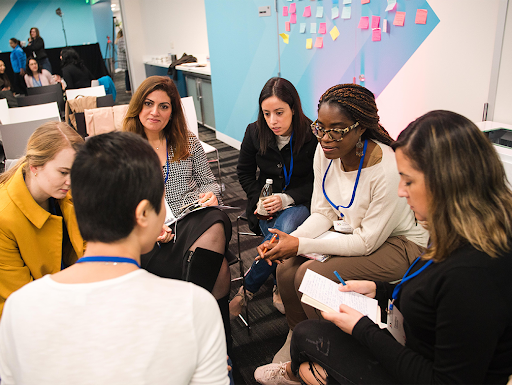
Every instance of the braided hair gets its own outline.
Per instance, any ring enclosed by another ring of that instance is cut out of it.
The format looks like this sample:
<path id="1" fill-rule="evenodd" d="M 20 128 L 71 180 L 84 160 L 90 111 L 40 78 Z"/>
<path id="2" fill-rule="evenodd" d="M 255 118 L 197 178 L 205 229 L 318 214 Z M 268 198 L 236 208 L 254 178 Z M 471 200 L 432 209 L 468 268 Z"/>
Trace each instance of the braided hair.
<path id="1" fill-rule="evenodd" d="M 375 98 L 373 93 L 365 87 L 355 84 L 341 84 L 329 88 L 321 97 L 319 101 L 318 108 L 325 103 L 337 105 L 342 113 L 345 114 L 353 120 L 358 122 L 361 127 L 366 129 L 362 136 L 362 139 L 374 139 L 386 145 L 391 145 L 394 141 L 379 122 L 378 110 L 375 102 Z"/>

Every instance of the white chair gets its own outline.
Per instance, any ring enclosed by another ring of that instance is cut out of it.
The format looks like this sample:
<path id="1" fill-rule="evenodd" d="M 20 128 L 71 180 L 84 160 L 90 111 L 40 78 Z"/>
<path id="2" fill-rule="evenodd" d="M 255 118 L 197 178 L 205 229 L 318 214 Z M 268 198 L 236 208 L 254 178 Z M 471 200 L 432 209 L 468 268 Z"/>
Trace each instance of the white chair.
<path id="1" fill-rule="evenodd" d="M 6 99 L 0 99 L 0 124 L 9 124 L 10 122 L 10 117 L 8 104 Z"/>
<path id="2" fill-rule="evenodd" d="M 105 89 L 103 85 L 99 85 L 101 86 L 83 88 L 77 89 L 66 90 L 66 96 L 67 100 L 75 99 L 78 96 L 98 96 L 96 97 L 105 96 L 106 94 Z"/>
<path id="3" fill-rule="evenodd" d="M 57 101 L 49 103 L 31 106 L 12 108 L 8 110 L 9 114 L 10 124 L 17 123 L 26 122 L 50 118 L 60 121 L 60 114 Z"/>
<path id="4" fill-rule="evenodd" d="M 182 104 L 183 109 L 187 123 L 188 129 L 195 134 L 195 135 L 199 140 L 198 129 L 198 125 L 196 111 L 194 106 L 193 97 L 185 97 L 181 98 Z M 222 184 L 220 164 L 220 160 L 218 150 L 214 147 L 204 142 L 200 141 L 204 151 L 207 155 L 214 153 L 216 154 L 216 158 L 209 159 L 208 163 L 216 162 L 217 164 L 219 179 L 219 183 L 221 194 L 224 190 L 224 185 Z"/>

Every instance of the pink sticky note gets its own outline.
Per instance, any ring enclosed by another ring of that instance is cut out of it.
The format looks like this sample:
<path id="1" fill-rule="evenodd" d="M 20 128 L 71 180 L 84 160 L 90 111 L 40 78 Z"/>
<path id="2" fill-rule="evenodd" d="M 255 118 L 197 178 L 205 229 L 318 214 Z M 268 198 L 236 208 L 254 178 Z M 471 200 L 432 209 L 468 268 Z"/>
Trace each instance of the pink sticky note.
<path id="1" fill-rule="evenodd" d="M 380 16 L 372 16 L 372 23 L 371 27 L 372 29 L 379 28 L 380 20 Z"/>
<path id="2" fill-rule="evenodd" d="M 320 23 L 319 29 L 318 33 L 321 34 L 326 34 L 326 23 Z"/>
<path id="3" fill-rule="evenodd" d="M 290 23 L 292 24 L 296 24 L 297 20 L 297 15 L 295 14 L 291 14 L 290 17 Z"/>
<path id="4" fill-rule="evenodd" d="M 285 6 L 283 8 L 283 16 L 288 16 L 288 8 L 289 7 Z"/>
<path id="5" fill-rule="evenodd" d="M 427 18 L 428 10 L 424 9 L 418 9 L 416 15 L 415 23 L 418 24 L 426 24 Z"/>
<path id="6" fill-rule="evenodd" d="M 290 23 L 291 22 L 287 21 L 285 23 L 285 29 L 288 33 L 290 30 Z"/>
<path id="7" fill-rule="evenodd" d="M 294 3 L 290 4 L 289 11 L 291 14 L 295 14 L 296 12 L 296 5 L 297 4 Z"/>
<path id="8" fill-rule="evenodd" d="M 381 29 L 379 28 L 375 28 L 377 29 L 373 29 L 372 34 L 372 41 L 381 41 Z"/>
<path id="9" fill-rule="evenodd" d="M 360 20 L 358 27 L 358 28 L 363 29 L 368 29 L 369 23 L 369 17 L 361 17 Z"/>
<path id="10" fill-rule="evenodd" d="M 404 26 L 405 16 L 406 16 L 406 12 L 403 12 L 397 11 L 394 20 L 393 25 L 398 26 Z"/>
<path id="11" fill-rule="evenodd" d="M 366 4 L 370 3 L 370 0 L 361 0 L 361 4 Z"/>
<path id="12" fill-rule="evenodd" d="M 303 17 L 310 17 L 311 15 L 311 6 L 307 6 L 304 8 Z"/>
<path id="13" fill-rule="evenodd" d="M 323 37 L 317 37 L 315 43 L 315 47 L 318 48 L 322 48 L 323 46 Z"/>

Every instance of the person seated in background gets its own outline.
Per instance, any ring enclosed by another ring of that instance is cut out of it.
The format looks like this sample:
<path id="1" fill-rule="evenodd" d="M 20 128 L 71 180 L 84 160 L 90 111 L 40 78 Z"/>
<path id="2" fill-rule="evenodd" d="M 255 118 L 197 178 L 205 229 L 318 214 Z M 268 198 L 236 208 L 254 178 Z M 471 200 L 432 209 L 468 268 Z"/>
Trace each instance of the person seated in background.
<path id="1" fill-rule="evenodd" d="M 26 66 L 26 73 L 24 77 L 27 88 L 36 87 L 47 86 L 52 84 L 56 84 L 56 81 L 50 72 L 43 68 L 40 68 L 38 62 L 33 58 L 28 58 Z"/>
<path id="2" fill-rule="evenodd" d="M 268 229 L 273 228 L 289 233 L 296 229 L 309 215 L 309 209 L 313 187 L 313 157 L 318 143 L 312 134 L 310 128 L 311 120 L 304 115 L 298 93 L 292 83 L 282 78 L 271 78 L 265 85 L 260 93 L 258 121 L 248 125 L 241 147 L 237 167 L 237 173 L 239 181 L 247 195 L 248 200 L 246 213 L 250 228 L 253 232 L 264 235 L 264 241 L 270 240 L 273 235 Z M 275 274 L 276 263 L 269 264 L 254 262 L 245 277 L 245 298 L 243 286 L 230 303 L 230 313 L 232 317 L 238 316 L 244 306 L 262 286 L 270 274 Z M 272 179 L 273 195 L 263 201 L 263 207 L 270 217 L 268 220 L 256 218 L 256 212 L 260 193 L 267 179 Z M 274 290 L 274 306 L 284 313 L 282 302 L 275 285 Z"/>
<path id="3" fill-rule="evenodd" d="M 23 77 L 25 73 L 26 59 L 26 55 L 20 45 L 20 41 L 15 38 L 10 38 L 9 43 L 13 50 L 10 55 L 10 59 L 12 68 L 14 73 L 13 86 L 13 91 L 18 94 L 26 93 L 26 88 L 24 85 Z"/>
<path id="4" fill-rule="evenodd" d="M 314 185 L 310 217 L 290 235 L 272 229 L 268 231 L 279 234 L 279 242 L 271 245 L 267 242 L 257 247 L 261 258 L 284 261 L 277 267 L 277 283 L 285 307 L 288 324 L 291 330 L 301 321 L 321 317 L 317 310 L 301 302 L 301 294 L 298 289 L 306 270 L 310 269 L 333 280 L 339 281 L 333 271 L 338 271 L 344 279 L 375 279 L 389 281 L 399 279 L 427 244 L 428 232 L 415 222 L 414 213 L 407 205 L 406 200 L 397 196 L 396 191 L 399 181 L 394 153 L 390 147 L 393 140 L 380 124 L 374 94 L 364 87 L 354 84 L 342 84 L 330 88 L 320 98 L 318 108 L 318 119 L 311 127 L 320 144 L 317 148 L 314 161 Z M 289 361 L 289 340 L 276 356 L 274 362 Z M 308 259 L 300 255 L 306 253 L 319 253 L 333 256 L 324 262 Z M 340 231 L 339 236 L 329 239 L 313 239 L 330 229 L 334 225 Z M 264 248 L 270 249 L 263 255 Z"/>
<path id="5" fill-rule="evenodd" d="M 91 81 L 95 79 L 94 76 L 87 67 L 74 49 L 66 47 L 62 49 L 60 57 L 61 63 L 62 77 L 56 75 L 56 80 L 62 83 L 63 89 L 71 89 L 86 88 L 91 86 Z"/>
<path id="6" fill-rule="evenodd" d="M 11 90 L 11 83 L 8 76 L 6 72 L 6 67 L 4 62 L 0 60 L 0 91 L 7 91 Z"/>
<path id="7" fill-rule="evenodd" d="M 295 328 L 291 343 L 291 363 L 259 369 L 275 381 L 261 380 L 261 384 L 272 383 L 299 384 L 297 374 L 306 384 L 345 383 L 376 384 L 506 384 L 512 372 L 512 288 L 509 281 L 512 268 L 512 197 L 502 163 L 493 146 L 481 131 L 467 118 L 449 111 L 432 111 L 412 122 L 391 146 L 396 152 L 397 164 L 401 179 L 397 193 L 407 200 L 419 221 L 426 221 L 431 235 L 431 242 L 424 254 L 417 259 L 398 285 L 369 281 L 349 281 L 339 287 L 340 291 L 354 291 L 375 299 L 394 316 L 399 311 L 403 317 L 405 340 L 400 343 L 386 330 L 382 330 L 367 317 L 345 305 L 341 305 L 338 313 L 322 313 L 326 321 L 304 321 Z M 307 341 L 325 341 L 319 348 Z M 392 306 L 387 305 L 392 298 Z"/>
<path id="8" fill-rule="evenodd" d="M 191 283 L 158 277 L 140 268 L 140 255 L 152 249 L 156 238 L 161 232 L 165 217 L 164 188 L 158 156 L 146 141 L 132 133 L 114 132 L 92 137 L 78 154 L 71 170 L 73 196 L 79 229 L 87 243 L 86 253 L 74 265 L 56 274 L 48 275 L 12 294 L 7 301 L 0 326 L 0 375 L 3 384 L 87 384 L 91 383 L 110 384 L 212 384 L 225 385 L 229 383 L 226 361 L 226 348 L 221 317 L 214 298 L 205 290 Z"/>
<path id="9" fill-rule="evenodd" d="M 24 50 L 25 50 L 27 57 L 32 57 L 36 59 L 40 67 L 45 69 L 52 74 L 52 67 L 48 58 L 45 48 L 44 41 L 40 35 L 38 28 L 34 27 L 30 29 L 30 36 L 28 39 L 28 43 Z"/>
<path id="10" fill-rule="evenodd" d="M 10 169 L 0 175 L 0 315 L 6 300 L 10 294 L 28 283 L 51 273 L 55 273 L 74 263 L 84 252 L 84 243 L 77 224 L 70 191 L 70 171 L 76 152 L 83 143 L 83 139 L 68 124 L 57 122 L 48 122 L 36 129 L 29 139 L 25 155 Z"/>

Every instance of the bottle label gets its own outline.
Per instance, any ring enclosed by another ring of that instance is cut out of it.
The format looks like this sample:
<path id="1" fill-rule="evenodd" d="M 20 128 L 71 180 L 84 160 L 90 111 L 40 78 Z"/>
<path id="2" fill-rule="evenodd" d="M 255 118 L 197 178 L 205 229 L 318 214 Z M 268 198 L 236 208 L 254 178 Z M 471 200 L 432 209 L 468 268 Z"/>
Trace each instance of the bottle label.
<path id="1" fill-rule="evenodd" d="M 258 202 L 257 205 L 257 213 L 262 216 L 269 216 L 270 214 L 265 209 L 263 205 L 263 201 L 269 197 L 260 197 Z"/>

